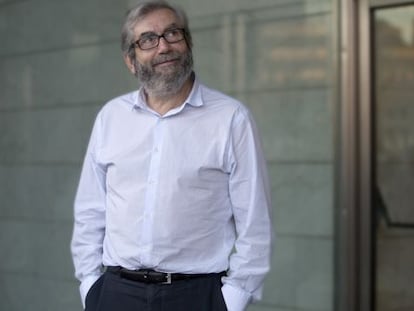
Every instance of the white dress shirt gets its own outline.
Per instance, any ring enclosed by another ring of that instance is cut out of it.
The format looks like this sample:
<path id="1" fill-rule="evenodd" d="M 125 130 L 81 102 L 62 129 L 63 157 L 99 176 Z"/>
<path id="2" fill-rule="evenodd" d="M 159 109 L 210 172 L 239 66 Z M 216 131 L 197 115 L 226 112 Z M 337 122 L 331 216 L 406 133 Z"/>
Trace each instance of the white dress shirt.
<path id="1" fill-rule="evenodd" d="M 208 273 L 228 270 L 227 276 L 223 277 L 222 293 L 229 311 L 240 311 L 245 309 L 248 303 L 261 297 L 263 280 L 270 267 L 271 237 L 270 197 L 265 162 L 256 127 L 246 107 L 234 99 L 201 84 L 196 79 L 191 93 L 182 105 L 161 116 L 146 105 L 142 89 L 116 98 L 106 104 L 99 113 L 96 119 L 85 158 L 75 202 L 75 224 L 71 247 L 77 277 L 81 282 L 80 290 L 83 303 L 89 289 L 100 275 L 102 266 L 121 266 L 129 269 L 150 268 L 164 272 L 187 273 Z"/>

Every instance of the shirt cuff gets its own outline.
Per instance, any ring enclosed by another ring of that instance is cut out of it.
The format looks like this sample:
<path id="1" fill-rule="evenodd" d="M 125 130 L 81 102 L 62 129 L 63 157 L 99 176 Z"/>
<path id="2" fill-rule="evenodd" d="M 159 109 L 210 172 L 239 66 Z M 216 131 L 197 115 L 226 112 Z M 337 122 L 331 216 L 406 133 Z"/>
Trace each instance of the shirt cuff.
<path id="1" fill-rule="evenodd" d="M 228 311 L 244 311 L 251 300 L 251 294 L 238 288 L 232 286 L 228 284 L 224 284 L 221 289 L 222 291 L 223 297 Z"/>
<path id="2" fill-rule="evenodd" d="M 86 297 L 88 292 L 94 283 L 99 279 L 100 275 L 92 275 L 87 277 L 81 282 L 79 290 L 80 290 L 80 294 L 83 308 L 84 310 L 85 308 Z"/>

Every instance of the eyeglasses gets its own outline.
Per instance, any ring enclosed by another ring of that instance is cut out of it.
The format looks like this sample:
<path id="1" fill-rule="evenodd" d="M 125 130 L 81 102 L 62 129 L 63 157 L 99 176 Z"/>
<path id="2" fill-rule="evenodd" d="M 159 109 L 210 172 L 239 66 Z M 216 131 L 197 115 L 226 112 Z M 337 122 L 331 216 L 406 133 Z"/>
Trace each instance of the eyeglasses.
<path id="1" fill-rule="evenodd" d="M 161 37 L 165 39 L 169 43 L 175 43 L 181 41 L 185 39 L 184 30 L 183 28 L 173 28 L 165 31 L 163 34 L 159 35 L 155 33 L 147 33 L 141 36 L 138 40 L 131 44 L 131 49 L 137 46 L 142 50 L 146 50 L 154 48 L 158 46 Z"/>

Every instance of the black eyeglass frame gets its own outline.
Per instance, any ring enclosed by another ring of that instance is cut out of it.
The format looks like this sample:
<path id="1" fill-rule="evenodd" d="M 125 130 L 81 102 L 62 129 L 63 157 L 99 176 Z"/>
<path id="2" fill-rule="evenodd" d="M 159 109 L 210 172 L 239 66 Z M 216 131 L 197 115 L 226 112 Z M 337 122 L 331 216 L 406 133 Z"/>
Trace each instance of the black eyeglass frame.
<path id="1" fill-rule="evenodd" d="M 142 37 L 137 40 L 130 45 L 130 50 L 135 48 L 137 47 L 141 49 L 142 50 L 148 50 L 153 49 L 159 46 L 160 38 L 164 38 L 165 41 L 170 44 L 179 42 L 185 40 L 186 40 L 186 32 L 185 28 L 171 28 L 166 30 L 160 35 L 153 33 L 149 34 L 148 36 L 150 35 L 154 37 L 154 38 L 157 37 L 157 41 L 156 45 L 152 46 L 149 48 L 142 48 L 140 44 L 140 41 L 145 38 L 143 37 Z M 165 35 L 172 31 L 177 31 L 181 32 L 182 36 L 183 37 L 178 40 L 176 40 L 170 41 Z"/>

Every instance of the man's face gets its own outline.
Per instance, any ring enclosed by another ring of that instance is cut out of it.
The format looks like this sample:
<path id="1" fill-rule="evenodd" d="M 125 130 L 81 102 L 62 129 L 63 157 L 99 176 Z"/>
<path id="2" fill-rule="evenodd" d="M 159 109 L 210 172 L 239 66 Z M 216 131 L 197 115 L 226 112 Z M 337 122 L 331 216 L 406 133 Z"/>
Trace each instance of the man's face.
<path id="1" fill-rule="evenodd" d="M 143 50 L 138 47 L 134 48 L 136 57 L 133 64 L 136 75 L 144 88 L 148 93 L 160 96 L 166 96 L 179 91 L 192 72 L 192 67 L 193 63 L 191 50 L 187 46 L 186 40 L 182 40 L 174 43 L 168 43 L 164 38 L 160 38 L 158 46 L 147 50 Z M 182 26 L 173 12 L 167 9 L 161 9 L 150 13 L 137 23 L 134 29 L 136 40 L 149 33 L 162 34 L 167 30 L 174 28 L 181 28 Z"/>

